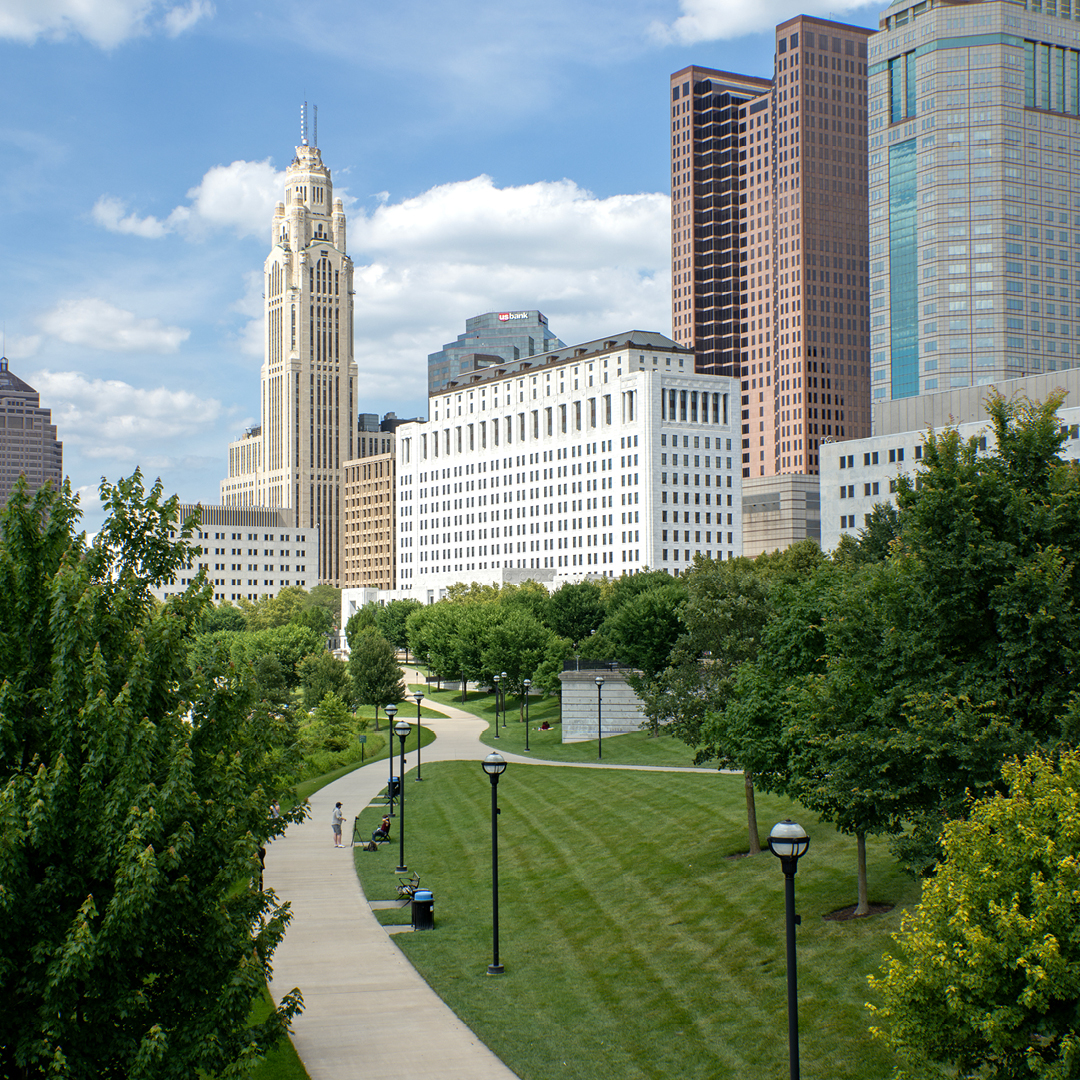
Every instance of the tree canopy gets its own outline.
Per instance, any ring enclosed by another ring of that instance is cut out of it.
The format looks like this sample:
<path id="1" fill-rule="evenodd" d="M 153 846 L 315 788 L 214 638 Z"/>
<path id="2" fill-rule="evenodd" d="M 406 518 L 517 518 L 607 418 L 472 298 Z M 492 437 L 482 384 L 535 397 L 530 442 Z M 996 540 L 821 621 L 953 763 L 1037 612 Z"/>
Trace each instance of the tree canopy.
<path id="1" fill-rule="evenodd" d="M 1007 791 L 974 802 L 966 819 L 954 819 L 945 826 L 942 862 L 925 886 L 917 911 L 905 917 L 894 954 L 886 957 L 882 975 L 871 980 L 884 1000 L 875 1010 L 875 1033 L 899 1052 L 902 1061 L 894 1076 L 921 1080 L 929 1076 L 977 1076 L 992 1080 L 1074 1077 L 1080 1065 L 1080 899 L 1077 887 L 1080 845 L 1080 754 L 1068 750 L 1057 763 L 1039 753 L 1006 763 L 1002 772 Z"/>
<path id="2" fill-rule="evenodd" d="M 259 886 L 259 848 L 303 813 L 302 809 L 272 820 L 266 811 L 281 782 L 276 729 L 261 716 L 251 667 L 235 664 L 222 646 L 210 649 L 200 670 L 188 666 L 188 649 L 213 593 L 201 574 L 185 592 L 158 604 L 149 591 L 187 562 L 191 522 L 171 541 L 178 503 L 134 476 L 101 488 L 107 518 L 92 544 L 75 531 L 79 511 L 68 487 L 29 494 L 21 481 L 0 513 L 0 653 L 6 658 L 0 693 L 0 986 L 0 1057 L 5 1075 L 128 1078 L 235 1074 L 279 1039 L 300 1004 L 298 991 L 288 994 L 261 1024 L 247 1027 L 252 1003 L 263 990 L 273 952 L 289 919 L 288 908 Z"/>

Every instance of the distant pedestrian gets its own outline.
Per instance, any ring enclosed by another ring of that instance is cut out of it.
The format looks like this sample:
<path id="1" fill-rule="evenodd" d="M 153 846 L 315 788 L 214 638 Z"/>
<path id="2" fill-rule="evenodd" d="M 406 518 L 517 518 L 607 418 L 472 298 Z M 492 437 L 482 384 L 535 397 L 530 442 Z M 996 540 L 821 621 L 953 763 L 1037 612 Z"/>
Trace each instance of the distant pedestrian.
<path id="1" fill-rule="evenodd" d="M 270 818 L 275 819 L 280 817 L 280 808 L 278 800 L 274 798 L 270 805 Z"/>
<path id="2" fill-rule="evenodd" d="M 334 837 L 334 846 L 339 848 L 345 846 L 341 843 L 343 814 L 342 811 L 342 802 L 337 802 L 332 817 L 332 826 Z"/>

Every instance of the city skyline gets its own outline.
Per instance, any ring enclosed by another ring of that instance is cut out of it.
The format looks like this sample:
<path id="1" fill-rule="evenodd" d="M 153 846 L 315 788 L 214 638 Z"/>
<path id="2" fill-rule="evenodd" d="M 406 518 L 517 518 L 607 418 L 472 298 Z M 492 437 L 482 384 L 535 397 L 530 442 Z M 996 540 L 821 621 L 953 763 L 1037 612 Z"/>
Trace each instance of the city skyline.
<path id="1" fill-rule="evenodd" d="M 540 307 L 566 342 L 586 340 L 623 325 L 670 333 L 667 125 L 659 94 L 671 71 L 692 63 L 771 70 L 773 24 L 789 12 L 728 5 L 645 3 L 615 12 L 600 5 L 552 6 L 513 15 L 473 7 L 451 21 L 433 5 L 398 15 L 360 10 L 346 19 L 319 3 L 299 14 L 284 6 L 121 3 L 57 4 L 38 14 L 0 2 L 0 45 L 12 92 L 4 131 L 11 161 L 5 186 L 4 349 L 15 368 L 40 390 L 65 442 L 65 468 L 84 497 L 88 528 L 96 528 L 98 479 L 142 470 L 188 501 L 214 499 L 230 442 L 259 417 L 257 372 L 261 361 L 261 272 L 272 208 L 299 135 L 299 109 L 305 98 L 320 107 L 319 141 L 346 205 L 357 272 L 356 343 L 361 411 L 426 414 L 426 358 L 479 311 Z M 875 26 L 878 5 L 845 10 L 843 17 Z"/>

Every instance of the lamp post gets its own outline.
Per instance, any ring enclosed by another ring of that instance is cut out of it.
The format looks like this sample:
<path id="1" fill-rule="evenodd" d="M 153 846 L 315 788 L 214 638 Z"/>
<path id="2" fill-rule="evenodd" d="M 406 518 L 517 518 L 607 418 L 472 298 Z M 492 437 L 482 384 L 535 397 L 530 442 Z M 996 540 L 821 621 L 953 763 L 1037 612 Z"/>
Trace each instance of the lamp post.
<path id="1" fill-rule="evenodd" d="M 602 724 L 601 720 L 602 714 L 602 687 L 605 681 L 603 676 L 596 676 L 595 681 L 597 687 L 598 701 L 598 759 L 602 759 Z"/>
<path id="2" fill-rule="evenodd" d="M 418 735 L 417 756 L 417 775 L 414 779 L 418 782 L 422 780 L 420 773 L 421 767 L 421 703 L 425 695 L 420 691 L 416 691 L 414 695 L 417 705 L 417 731 Z"/>
<path id="3" fill-rule="evenodd" d="M 401 784 L 400 791 L 399 854 L 399 864 L 395 872 L 402 873 L 408 871 L 404 859 L 405 823 L 405 795 L 404 782 L 405 760 L 405 743 L 410 731 L 410 726 L 406 720 L 394 722 L 393 730 L 400 740 L 400 776 Z"/>
<path id="4" fill-rule="evenodd" d="M 499 730 L 499 688 L 500 676 L 496 674 L 493 679 L 495 690 L 495 709 L 494 738 L 498 739 L 500 737 Z"/>
<path id="5" fill-rule="evenodd" d="M 501 674 L 502 700 L 502 725 L 504 729 L 506 726 L 506 698 L 508 683 L 507 678 L 507 674 L 504 670 Z"/>
<path id="6" fill-rule="evenodd" d="M 487 970 L 488 975 L 502 974 L 504 970 L 503 966 L 499 961 L 498 879 L 497 817 L 499 813 L 497 802 L 497 787 L 500 775 L 506 770 L 506 761 L 496 752 L 492 752 L 482 761 L 482 768 L 489 777 L 491 788 L 491 832 L 492 854 L 492 911 L 493 959 Z"/>
<path id="7" fill-rule="evenodd" d="M 525 697 L 525 713 L 526 733 L 525 752 L 530 752 L 529 739 L 529 696 L 531 684 L 531 680 L 525 679 L 523 682 Z"/>
<path id="8" fill-rule="evenodd" d="M 394 719 L 397 712 L 397 707 L 393 704 L 389 704 L 383 708 L 387 716 L 391 734 L 390 743 L 390 752 L 388 756 L 389 767 L 388 788 L 388 800 L 390 808 L 390 817 L 395 816 L 394 809 L 393 786 L 393 756 L 392 739 Z"/>
<path id="9" fill-rule="evenodd" d="M 795 926 L 801 923 L 801 918 L 795 914 L 794 881 L 798 861 L 808 848 L 810 839 L 800 825 L 788 819 L 774 826 L 768 840 L 769 848 L 780 860 L 785 879 L 786 934 L 790 1080 L 799 1080 L 799 1063 Z"/>

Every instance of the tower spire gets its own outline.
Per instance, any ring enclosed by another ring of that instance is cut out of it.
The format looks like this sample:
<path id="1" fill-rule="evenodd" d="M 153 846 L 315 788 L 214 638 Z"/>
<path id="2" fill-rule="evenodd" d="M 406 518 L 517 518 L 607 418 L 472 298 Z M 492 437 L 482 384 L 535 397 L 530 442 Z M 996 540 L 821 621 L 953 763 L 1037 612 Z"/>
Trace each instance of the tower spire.
<path id="1" fill-rule="evenodd" d="M 308 145 L 307 125 L 307 110 L 308 104 L 306 100 L 301 107 L 301 145 L 306 146 Z"/>

